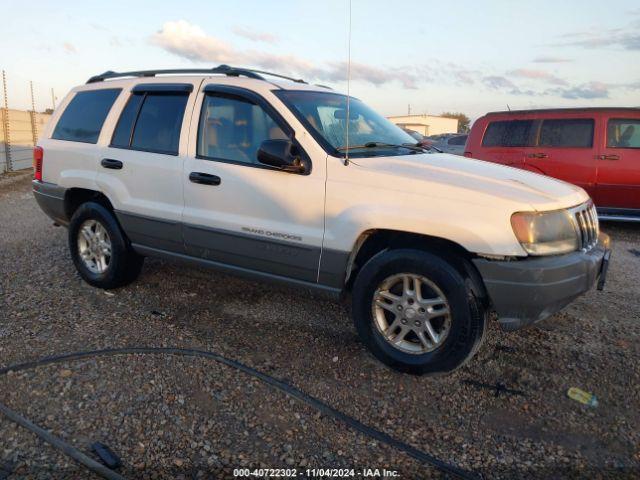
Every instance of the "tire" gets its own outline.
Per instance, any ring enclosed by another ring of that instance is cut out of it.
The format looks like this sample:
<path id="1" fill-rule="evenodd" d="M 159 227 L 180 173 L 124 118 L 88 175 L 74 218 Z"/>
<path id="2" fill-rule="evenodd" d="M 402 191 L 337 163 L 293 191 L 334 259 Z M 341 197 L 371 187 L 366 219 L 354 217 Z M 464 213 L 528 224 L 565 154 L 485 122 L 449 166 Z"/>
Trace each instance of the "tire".
<path id="1" fill-rule="evenodd" d="M 79 206 L 71 218 L 68 231 L 68 240 L 71 256 L 75 266 L 81 277 L 92 286 L 105 289 L 112 289 L 126 285 L 137 279 L 145 258 L 134 252 L 119 225 L 113 213 L 102 205 L 94 202 L 87 202 Z M 105 262 L 100 262 L 95 259 L 102 255 Z M 108 250 L 111 255 L 105 255 Z M 82 229 L 86 229 L 83 236 Z"/>
<path id="2" fill-rule="evenodd" d="M 476 353 L 483 339 L 486 327 L 487 313 L 481 302 L 474 296 L 463 274 L 444 258 L 426 251 L 411 249 L 400 249 L 381 252 L 370 259 L 362 268 L 356 277 L 352 294 L 352 309 L 355 326 L 362 341 L 377 359 L 396 370 L 413 374 L 442 374 L 451 372 L 463 365 Z M 413 291 L 405 288 L 407 284 L 413 284 Z M 456 258 L 456 264 L 466 260 Z M 403 282 L 398 289 L 397 281 Z"/>

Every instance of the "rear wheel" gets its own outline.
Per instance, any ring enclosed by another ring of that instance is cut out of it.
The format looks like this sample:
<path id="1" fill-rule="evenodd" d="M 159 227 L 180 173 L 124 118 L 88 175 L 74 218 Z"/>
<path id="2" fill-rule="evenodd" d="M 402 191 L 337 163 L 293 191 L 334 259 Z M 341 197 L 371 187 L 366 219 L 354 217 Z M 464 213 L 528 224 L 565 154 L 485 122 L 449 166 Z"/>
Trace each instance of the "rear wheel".
<path id="1" fill-rule="evenodd" d="M 452 372 L 473 356 L 480 344 L 485 330 L 486 314 L 481 304 L 469 289 L 462 274 L 446 260 L 431 253 L 410 249 L 402 249 L 383 252 L 375 256 L 364 265 L 355 282 L 353 292 L 353 312 L 355 325 L 362 340 L 376 357 L 386 364 L 398 370 L 415 374 Z"/>
<path id="2" fill-rule="evenodd" d="M 69 225 L 68 239 L 71 256 L 78 272 L 87 283 L 100 288 L 110 289 L 125 285 L 133 281 L 139 275 L 144 259 L 134 252 L 112 213 L 106 207 L 94 202 L 88 202 L 81 205 L 73 215 Z"/>

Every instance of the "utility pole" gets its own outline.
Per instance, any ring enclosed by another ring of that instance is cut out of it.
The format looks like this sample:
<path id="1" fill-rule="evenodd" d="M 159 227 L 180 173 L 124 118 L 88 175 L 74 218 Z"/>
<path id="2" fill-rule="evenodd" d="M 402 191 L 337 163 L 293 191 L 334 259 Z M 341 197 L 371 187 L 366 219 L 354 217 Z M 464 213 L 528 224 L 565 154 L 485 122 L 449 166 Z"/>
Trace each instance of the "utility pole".
<path id="1" fill-rule="evenodd" d="M 408 104 L 408 115 L 411 115 L 411 106 L 412 105 Z"/>
<path id="2" fill-rule="evenodd" d="M 31 104 L 32 108 L 30 112 L 31 126 L 33 145 L 35 146 L 37 143 L 38 134 L 37 136 L 37 127 L 34 96 L 33 86 L 33 82 L 31 80 L 30 82 Z"/>
<path id="3" fill-rule="evenodd" d="M 53 87 L 52 89 L 51 87 L 52 106 L 52 110 L 55 110 L 56 102 L 54 91 Z"/>
<path id="4" fill-rule="evenodd" d="M 5 164 L 5 171 L 10 171 L 13 169 L 12 166 L 10 144 L 9 114 L 8 109 L 8 97 L 7 90 L 6 73 L 3 69 L 2 73 L 3 87 L 4 107 L 2 110 L 2 125 L 4 136 Z"/>

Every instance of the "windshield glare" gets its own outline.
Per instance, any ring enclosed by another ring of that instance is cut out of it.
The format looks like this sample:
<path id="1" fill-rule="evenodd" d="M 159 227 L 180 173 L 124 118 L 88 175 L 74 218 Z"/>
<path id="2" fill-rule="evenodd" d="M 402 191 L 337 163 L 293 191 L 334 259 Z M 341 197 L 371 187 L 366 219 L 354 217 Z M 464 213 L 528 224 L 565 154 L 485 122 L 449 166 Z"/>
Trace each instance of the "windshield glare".
<path id="1" fill-rule="evenodd" d="M 333 149 L 332 154 L 345 154 L 334 151 L 346 147 L 347 124 L 349 139 L 349 156 L 400 155 L 411 153 L 408 149 L 384 147 L 364 147 L 364 145 L 372 142 L 399 145 L 405 144 L 416 145 L 416 140 L 401 129 L 357 99 L 351 97 L 349 103 L 349 116 L 347 120 L 347 97 L 341 94 L 306 91 L 290 91 L 282 90 L 275 93 L 280 97 L 320 143 Z"/>

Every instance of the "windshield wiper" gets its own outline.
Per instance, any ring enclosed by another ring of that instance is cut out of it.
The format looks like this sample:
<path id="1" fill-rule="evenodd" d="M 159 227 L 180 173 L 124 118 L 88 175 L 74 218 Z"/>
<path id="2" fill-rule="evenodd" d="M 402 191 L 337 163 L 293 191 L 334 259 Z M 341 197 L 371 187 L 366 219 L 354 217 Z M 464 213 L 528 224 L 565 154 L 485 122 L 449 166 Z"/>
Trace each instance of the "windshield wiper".
<path id="1" fill-rule="evenodd" d="M 427 147 L 422 147 L 417 144 L 394 144 L 383 142 L 368 142 L 361 145 L 351 145 L 347 146 L 339 147 L 335 150 L 342 151 L 346 151 L 354 149 L 366 149 L 383 147 L 399 148 L 403 148 L 414 151 L 419 152 L 424 152 Z"/>

